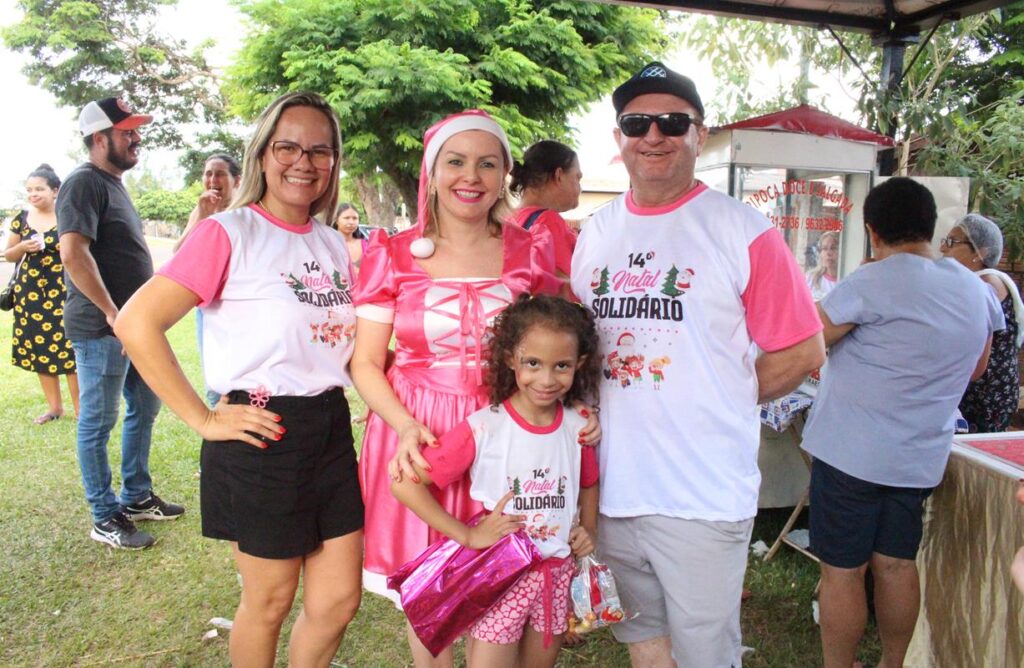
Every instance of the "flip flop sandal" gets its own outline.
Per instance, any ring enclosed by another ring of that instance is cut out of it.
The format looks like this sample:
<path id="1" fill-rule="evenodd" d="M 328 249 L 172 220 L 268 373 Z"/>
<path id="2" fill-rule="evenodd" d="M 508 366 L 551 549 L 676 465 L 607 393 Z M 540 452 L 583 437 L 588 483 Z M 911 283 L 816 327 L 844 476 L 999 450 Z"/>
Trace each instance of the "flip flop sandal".
<path id="1" fill-rule="evenodd" d="M 34 425 L 42 425 L 52 421 L 58 420 L 62 415 L 58 414 L 49 413 L 49 412 L 37 417 L 34 421 Z"/>

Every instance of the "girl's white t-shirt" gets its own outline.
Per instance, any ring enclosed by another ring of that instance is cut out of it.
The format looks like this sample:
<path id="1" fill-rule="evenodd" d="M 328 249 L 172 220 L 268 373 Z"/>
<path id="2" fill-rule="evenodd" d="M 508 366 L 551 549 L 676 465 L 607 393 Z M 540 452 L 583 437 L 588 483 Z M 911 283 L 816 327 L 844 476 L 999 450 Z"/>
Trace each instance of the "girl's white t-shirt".
<path id="1" fill-rule="evenodd" d="M 513 500 L 505 508 L 504 513 L 526 515 L 526 532 L 545 558 L 568 556 L 571 551 L 568 543 L 581 487 L 589 487 L 597 483 L 598 470 L 594 448 L 579 445 L 577 438 L 586 420 L 573 411 L 564 410 L 559 404 L 555 421 L 548 427 L 538 427 L 530 424 L 518 414 L 509 402 L 505 401 L 499 406 L 489 406 L 472 414 L 454 429 L 441 437 L 439 447 L 424 448 L 423 454 L 432 467 L 430 474 L 436 486 L 443 487 L 459 479 L 468 471 L 471 484 L 470 495 L 490 512 L 510 489 L 514 492 Z"/>

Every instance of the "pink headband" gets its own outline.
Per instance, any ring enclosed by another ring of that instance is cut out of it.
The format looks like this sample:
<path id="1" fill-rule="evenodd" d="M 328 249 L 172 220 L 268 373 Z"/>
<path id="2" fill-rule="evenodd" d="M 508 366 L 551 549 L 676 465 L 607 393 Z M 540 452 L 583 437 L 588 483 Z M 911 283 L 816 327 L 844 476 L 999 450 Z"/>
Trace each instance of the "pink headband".
<path id="1" fill-rule="evenodd" d="M 430 174 L 441 148 L 448 139 L 461 132 L 472 130 L 481 130 L 494 135 L 501 142 L 505 155 L 505 171 L 510 171 L 512 164 L 510 147 L 506 134 L 498 123 L 488 114 L 482 110 L 472 109 L 446 117 L 429 128 L 424 135 L 424 150 L 419 181 L 417 227 L 422 235 L 426 223 L 428 191 Z"/>

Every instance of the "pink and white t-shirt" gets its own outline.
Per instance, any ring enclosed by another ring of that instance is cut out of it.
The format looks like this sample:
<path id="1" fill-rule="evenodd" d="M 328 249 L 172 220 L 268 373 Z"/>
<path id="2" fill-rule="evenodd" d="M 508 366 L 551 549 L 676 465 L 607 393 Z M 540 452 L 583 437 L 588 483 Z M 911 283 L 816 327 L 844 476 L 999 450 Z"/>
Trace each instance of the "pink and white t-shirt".
<path id="1" fill-rule="evenodd" d="M 332 388 L 350 385 L 347 366 L 352 353 L 355 319 L 350 292 L 352 268 L 343 236 L 310 218 L 304 226 L 289 225 L 255 205 L 224 212 L 200 222 L 176 254 L 157 272 L 197 294 L 203 313 L 204 376 L 209 387 L 218 393 L 265 388 L 271 395 L 314 396 Z"/>
<path id="2" fill-rule="evenodd" d="M 759 348 L 771 352 L 791 347 L 823 329 L 806 283 L 790 251 L 767 219 L 751 208 L 701 184 L 676 202 L 653 210 L 637 206 L 628 192 L 597 213 L 582 229 L 573 258 L 571 284 L 574 293 L 596 312 L 602 345 L 604 380 L 601 390 L 601 512 L 607 516 L 628 517 L 653 514 L 692 519 L 738 521 L 755 516 L 760 479 L 756 456 L 759 444 L 758 391 L 755 364 Z"/>
<path id="3" fill-rule="evenodd" d="M 471 483 L 471 496 L 490 511 L 511 488 L 516 495 L 505 508 L 505 513 L 526 515 L 526 530 L 544 558 L 565 557 L 571 553 L 568 540 L 581 488 L 593 486 L 598 481 L 598 468 L 594 448 L 581 446 L 576 439 L 586 420 L 573 411 L 565 411 L 559 404 L 556 418 L 550 426 L 537 428 L 519 415 L 508 400 L 498 406 L 489 406 L 474 413 L 441 438 L 438 448 L 424 448 L 423 454 L 432 467 L 430 474 L 436 486 L 444 487 L 460 479 L 468 470 Z"/>

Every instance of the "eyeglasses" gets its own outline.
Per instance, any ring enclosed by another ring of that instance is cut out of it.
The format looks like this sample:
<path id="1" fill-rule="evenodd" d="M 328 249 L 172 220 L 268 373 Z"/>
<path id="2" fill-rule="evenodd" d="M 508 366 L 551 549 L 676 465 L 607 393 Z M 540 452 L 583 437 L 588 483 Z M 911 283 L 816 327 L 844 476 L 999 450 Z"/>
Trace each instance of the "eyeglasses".
<path id="1" fill-rule="evenodd" d="M 331 147 L 317 146 L 306 150 L 300 145 L 294 142 L 281 140 L 273 142 L 270 146 L 272 155 L 277 162 L 284 166 L 292 166 L 299 162 L 304 155 L 308 155 L 310 162 L 314 168 L 321 170 L 331 170 L 337 155 L 337 150 Z"/>
<path id="2" fill-rule="evenodd" d="M 628 137 L 642 137 L 646 135 L 652 123 L 656 123 L 661 134 L 674 137 L 685 135 L 692 125 L 701 126 L 703 122 L 693 119 L 688 113 L 676 112 L 657 115 L 643 114 L 638 113 L 624 114 L 618 118 L 618 126 L 623 134 Z"/>
<path id="3" fill-rule="evenodd" d="M 970 241 L 966 239 L 957 239 L 950 237 L 946 237 L 940 240 L 940 246 L 943 248 L 951 249 L 960 244 L 965 244 L 973 249 L 974 247 Z"/>

